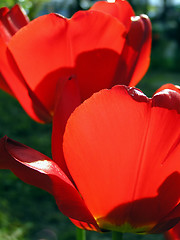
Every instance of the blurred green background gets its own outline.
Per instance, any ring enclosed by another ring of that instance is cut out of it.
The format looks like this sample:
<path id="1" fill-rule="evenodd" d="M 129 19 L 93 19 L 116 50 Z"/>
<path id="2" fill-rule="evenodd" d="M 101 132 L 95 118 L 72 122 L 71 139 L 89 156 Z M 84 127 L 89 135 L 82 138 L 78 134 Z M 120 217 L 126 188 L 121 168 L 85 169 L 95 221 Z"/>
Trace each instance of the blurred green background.
<path id="1" fill-rule="evenodd" d="M 32 186 L 26 185 L 18 179 L 10 172 L 6 170 L 0 170 L 0 240 L 68 240 L 75 239 L 75 228 L 68 218 L 62 215 L 59 211 L 52 196 L 45 192 Z M 180 61 L 180 1 L 166 0 L 159 1 L 147 0 L 131 0 L 130 2 L 135 10 L 137 15 L 141 13 L 146 13 L 151 17 L 153 28 L 153 36 L 151 62 L 149 70 L 144 78 L 137 86 L 146 94 L 151 97 L 155 90 L 164 84 L 169 82 L 180 85 L 180 69 L 179 65 Z M 2 91 L 0 91 L 0 137 L 6 135 L 31 147 L 36 149 L 51 157 L 51 124 L 47 125 L 42 125 L 35 122 L 28 117 L 20 106 L 17 101 Z M 11 8 L 15 3 L 19 3 L 25 10 L 31 19 L 50 12 L 56 12 L 69 17 L 76 11 L 80 9 L 87 9 L 95 2 L 88 0 L 55 0 L 51 1 L 47 0 L 1 0 L 0 7 L 6 6 Z M 142 235 L 125 234 L 123 240 L 164 240 L 163 235 Z M 111 239 L 111 233 L 105 233 L 101 234 L 92 232 L 88 232 L 87 237 L 88 240 L 106 240 Z"/>

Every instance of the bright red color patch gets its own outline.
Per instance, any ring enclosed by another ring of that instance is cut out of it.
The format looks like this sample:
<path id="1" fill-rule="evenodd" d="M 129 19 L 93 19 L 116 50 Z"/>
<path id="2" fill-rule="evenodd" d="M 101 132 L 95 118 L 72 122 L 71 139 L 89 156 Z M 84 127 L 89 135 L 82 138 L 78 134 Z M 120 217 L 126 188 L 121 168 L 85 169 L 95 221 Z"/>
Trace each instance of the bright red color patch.
<path id="1" fill-rule="evenodd" d="M 180 211 L 176 212 L 177 216 L 175 217 L 173 211 L 175 207 L 179 204 L 180 196 L 180 191 L 177 191 L 177 183 L 180 183 L 180 167 L 179 163 L 180 145 L 180 95 L 170 90 L 166 92 L 161 92 L 153 96 L 152 100 L 143 95 L 139 90 L 117 86 L 110 90 L 103 90 L 93 96 L 77 108 L 70 117 L 67 124 L 64 139 L 64 153 L 67 166 L 73 179 L 89 209 L 99 224 L 100 228 L 110 229 L 118 229 L 122 231 L 128 231 L 127 223 L 129 226 L 129 231 L 146 232 L 160 232 L 172 227 L 170 219 L 176 218 L 178 222 Z"/>
<path id="2" fill-rule="evenodd" d="M 180 145 L 180 93 L 171 90 L 161 91 L 155 94 L 152 99 L 147 98 L 139 89 L 122 86 L 117 86 L 109 90 L 103 90 L 95 94 L 79 106 L 75 110 L 70 116 L 66 126 L 63 141 L 64 156 L 59 155 L 60 159 L 65 156 L 65 165 L 59 165 L 44 155 L 28 147 L 7 138 L 0 139 L 0 168 L 10 169 L 21 179 L 27 183 L 37 186 L 53 194 L 60 210 L 77 226 L 89 230 L 101 231 L 106 230 L 118 230 L 124 232 L 138 232 L 157 233 L 167 231 L 180 221 L 180 192 L 177 187 L 180 183 L 180 167 L 179 163 Z M 63 86 L 67 90 L 64 99 L 71 93 L 76 102 L 68 106 L 71 111 L 78 102 L 78 93 L 75 78 Z M 54 129 L 60 133 L 60 142 L 63 135 L 56 122 Z M 58 159 L 58 144 L 53 143 Z M 58 104 L 57 110 L 62 111 L 62 105 Z"/>
<path id="3" fill-rule="evenodd" d="M 151 41 L 151 25 L 149 19 L 143 16 L 136 19 L 130 19 L 135 14 L 127 1 L 118 0 L 114 3 L 109 3 L 105 2 L 97 3 L 88 11 L 79 11 L 70 19 L 54 14 L 39 17 L 29 23 L 8 40 L 5 51 L 0 49 L 0 66 L 7 65 L 6 68 L 0 67 L 0 87 L 17 98 L 25 110 L 35 121 L 46 122 L 50 120 L 55 111 L 56 93 L 57 86 L 63 86 L 67 79 L 76 78 L 80 96 L 81 102 L 90 97 L 93 93 L 105 88 L 109 88 L 115 84 L 136 85 L 145 73 L 149 64 Z M 17 71 L 23 80 L 19 81 L 24 85 L 24 89 L 19 93 L 12 82 L 16 82 Z M 33 98 L 26 93 L 30 90 L 33 94 L 38 102 L 38 108 Z M 23 98 L 21 94 L 29 98 L 29 104 L 23 104 Z M 2 21 L 4 21 L 6 9 L 1 9 L 2 13 Z M 50 114 L 41 115 L 44 109 Z M 39 108 L 40 104 L 43 109 Z M 18 23 L 21 18 L 19 16 Z"/>

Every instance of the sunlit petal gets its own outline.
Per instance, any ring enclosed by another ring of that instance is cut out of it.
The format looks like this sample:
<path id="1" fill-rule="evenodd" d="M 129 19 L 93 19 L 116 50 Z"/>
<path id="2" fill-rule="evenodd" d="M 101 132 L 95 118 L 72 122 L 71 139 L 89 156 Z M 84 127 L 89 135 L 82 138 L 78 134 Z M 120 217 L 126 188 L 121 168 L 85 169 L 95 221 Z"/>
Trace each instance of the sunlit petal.
<path id="1" fill-rule="evenodd" d="M 169 213 L 174 211 L 180 200 L 180 191 L 177 191 L 177 184 L 180 184 L 180 167 L 179 163 L 180 145 L 180 94 L 170 90 L 163 92 L 157 93 L 152 99 L 148 99 L 142 92 L 133 88 L 129 88 L 122 86 L 118 86 L 108 90 L 103 90 L 94 95 L 82 104 L 73 112 L 68 121 L 64 137 L 64 153 L 66 162 L 71 175 L 89 209 L 102 229 L 138 232 L 147 232 L 151 230 L 158 232 L 162 230 L 163 219 L 167 219 Z M 163 229 L 163 231 L 167 230 L 172 225 L 166 224 Z M 176 217 L 174 213 L 171 217 Z"/>
<path id="2" fill-rule="evenodd" d="M 64 173 L 58 166 L 58 165 L 46 156 L 39 152 L 24 145 L 6 137 L 5 137 L 0 140 L 0 169 L 9 169 L 18 177 L 23 181 L 29 184 L 33 185 L 46 191 L 50 193 L 54 196 L 58 206 L 61 212 L 67 216 L 78 221 L 83 221 L 94 226 L 94 228 L 98 228 L 95 226 L 97 225 L 95 221 L 78 192 L 72 183 Z"/>

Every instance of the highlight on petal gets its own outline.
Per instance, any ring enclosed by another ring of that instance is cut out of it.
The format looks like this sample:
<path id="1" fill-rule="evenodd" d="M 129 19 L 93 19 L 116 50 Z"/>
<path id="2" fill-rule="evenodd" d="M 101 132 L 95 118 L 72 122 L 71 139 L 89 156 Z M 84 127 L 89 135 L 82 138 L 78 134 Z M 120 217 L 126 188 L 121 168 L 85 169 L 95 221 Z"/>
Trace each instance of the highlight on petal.
<path id="1" fill-rule="evenodd" d="M 131 23 L 131 17 L 135 15 L 133 10 L 131 6 L 128 1 L 120 0 L 116 0 L 113 2 L 103 1 L 99 1 L 94 4 L 90 9 L 91 10 L 93 10 L 103 12 L 112 16 L 118 19 L 126 28 L 127 32 L 129 31 Z"/>
<path id="2" fill-rule="evenodd" d="M 121 84 L 127 85 L 134 86 L 140 81 L 146 72 L 149 66 L 150 61 L 151 45 L 152 34 L 151 23 L 147 15 L 141 15 L 140 17 L 136 16 L 131 18 L 131 27 L 127 35 L 127 38 L 121 55 L 120 56 L 116 71 L 112 85 Z"/>
<path id="3" fill-rule="evenodd" d="M 10 10 L 5 7 L 0 9 L 0 37 L 6 42 L 8 42 L 13 35 L 21 28 L 29 23 L 29 20 L 23 9 L 17 4 Z"/>
<path id="4" fill-rule="evenodd" d="M 83 200 L 74 186 L 64 173 L 58 166 L 58 165 L 46 156 L 39 152 L 24 145 L 6 137 L 5 137 L 0 140 L 0 169 L 8 169 L 12 171 L 15 175 L 23 181 L 29 184 L 33 185 L 46 191 L 52 194 L 55 198 L 58 206 L 61 212 L 67 216 L 78 221 L 86 222 L 87 224 L 91 224 L 98 230 L 97 224 L 89 211 L 86 206 Z"/>
<path id="5" fill-rule="evenodd" d="M 170 89 L 175 91 L 179 93 L 180 93 L 180 86 L 171 84 L 172 83 L 167 83 L 169 84 L 165 84 L 160 87 L 156 92 L 156 93 L 162 91 L 163 90 Z"/>
<path id="6" fill-rule="evenodd" d="M 154 232 L 166 231 L 179 221 L 180 213 L 177 207 L 180 199 L 180 191 L 176 188 L 180 183 L 180 167 L 179 163 L 180 147 L 180 94 L 171 90 L 161 94 L 155 94 L 152 99 L 148 99 L 142 92 L 137 89 L 123 86 L 117 86 L 109 90 L 103 90 L 95 94 L 75 109 L 68 120 L 65 131 L 63 145 L 65 160 L 70 173 L 89 210 L 95 218 L 100 228 L 125 232 Z"/>

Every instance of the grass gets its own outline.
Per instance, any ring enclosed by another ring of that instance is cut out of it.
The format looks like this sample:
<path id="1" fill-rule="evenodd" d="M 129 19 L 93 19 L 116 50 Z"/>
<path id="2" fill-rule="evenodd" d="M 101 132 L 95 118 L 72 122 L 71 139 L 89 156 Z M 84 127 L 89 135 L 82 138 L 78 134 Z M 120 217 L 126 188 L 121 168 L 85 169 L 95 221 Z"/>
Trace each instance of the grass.
<path id="1" fill-rule="evenodd" d="M 62 215 L 59 211 L 52 196 L 45 192 L 32 186 L 27 185 L 19 180 L 8 170 L 0 170 L 0 190 L 1 194 L 0 201 L 0 240 L 55 240 L 59 239 L 64 240 L 68 240 L 75 239 L 75 228 L 68 218 Z M 0 90 L 0 137 L 6 135 L 12 138 L 40 151 L 49 156 L 51 156 L 50 146 L 51 138 L 51 124 L 47 125 L 42 125 L 35 122 L 28 117 L 16 100 Z M 180 83 L 180 74 L 165 72 L 157 72 L 149 71 L 141 83 L 138 84 L 138 88 L 144 91 L 149 97 L 163 84 L 170 82 L 177 84 Z M 163 240 L 163 235 L 150 235 L 144 236 L 125 234 L 123 240 Z M 88 232 L 87 237 L 88 240 L 106 240 L 111 239 L 111 234 L 107 233 L 101 234 L 93 232 Z"/>

